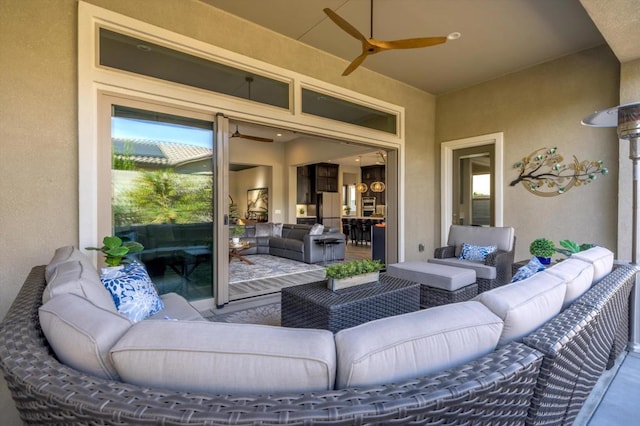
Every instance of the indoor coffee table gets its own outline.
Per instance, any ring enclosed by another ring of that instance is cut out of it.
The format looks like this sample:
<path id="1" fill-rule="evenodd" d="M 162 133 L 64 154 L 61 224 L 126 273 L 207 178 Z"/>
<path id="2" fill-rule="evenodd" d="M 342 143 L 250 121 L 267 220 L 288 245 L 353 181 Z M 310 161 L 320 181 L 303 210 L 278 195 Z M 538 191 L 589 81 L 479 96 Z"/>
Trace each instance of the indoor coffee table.
<path id="1" fill-rule="evenodd" d="M 229 262 L 231 262 L 233 258 L 237 258 L 237 259 L 250 265 L 254 265 L 254 263 L 249 260 L 242 255 L 243 252 L 254 246 L 253 244 L 247 243 L 242 243 L 235 245 L 231 243 L 229 245 Z"/>
<path id="2" fill-rule="evenodd" d="M 334 332 L 377 319 L 411 312 L 419 310 L 420 290 L 420 284 L 389 276 L 385 274 L 381 274 L 378 282 L 356 286 L 335 292 L 327 288 L 326 280 L 297 286 L 282 288 L 281 293 L 281 324 L 285 327 L 325 329 Z"/>

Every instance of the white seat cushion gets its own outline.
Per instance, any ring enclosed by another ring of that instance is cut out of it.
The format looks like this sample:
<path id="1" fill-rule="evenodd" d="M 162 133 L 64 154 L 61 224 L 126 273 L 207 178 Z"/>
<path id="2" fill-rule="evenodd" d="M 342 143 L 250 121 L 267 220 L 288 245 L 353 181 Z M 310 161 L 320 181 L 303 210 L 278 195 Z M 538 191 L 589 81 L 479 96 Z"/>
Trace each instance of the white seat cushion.
<path id="1" fill-rule="evenodd" d="M 95 305 L 113 312 L 118 313 L 115 304 L 111 295 L 103 286 L 97 271 L 94 267 L 81 260 L 72 260 L 60 264 L 54 269 L 50 280 L 44 290 L 42 299 L 44 304 L 51 299 L 59 295 L 70 293 L 78 295 L 87 299 Z"/>
<path id="2" fill-rule="evenodd" d="M 446 258 L 441 259 L 437 258 L 431 258 L 427 260 L 430 263 L 460 268 L 464 268 L 472 270 L 475 272 L 477 278 L 493 280 L 497 277 L 497 272 L 494 266 L 485 265 L 484 263 L 474 261 L 462 260 L 456 257 Z"/>
<path id="3" fill-rule="evenodd" d="M 166 388 L 181 391 L 202 391 L 220 393 L 247 392 L 252 394 L 263 393 L 319 391 L 332 389 L 335 381 L 336 357 L 333 334 L 327 330 L 298 329 L 246 324 L 219 323 L 203 321 L 146 320 L 135 324 L 129 330 L 111 350 L 112 360 L 123 381 L 139 385 Z"/>
<path id="4" fill-rule="evenodd" d="M 111 348 L 133 323 L 126 318 L 112 311 L 103 309 L 93 304 L 84 298 L 71 293 L 67 293 L 55 297 L 39 308 L 39 317 L 42 330 L 50 345 L 61 362 L 83 372 L 107 379 L 120 379 L 111 361 L 109 353 Z"/>
<path id="5" fill-rule="evenodd" d="M 420 261 L 410 261 L 393 264 L 387 266 L 387 274 L 390 276 L 426 285 L 432 287 L 450 291 L 454 291 L 466 286 L 476 283 L 476 275 L 473 269 L 455 267 Z"/>
<path id="6" fill-rule="evenodd" d="M 566 289 L 565 281 L 544 271 L 536 274 L 524 280 L 502 286 L 482 293 L 473 299 L 482 303 L 505 322 L 499 344 L 503 345 L 513 340 L 518 340 L 538 328 L 561 311 Z"/>
<path id="7" fill-rule="evenodd" d="M 579 297 L 591 287 L 593 280 L 594 272 L 594 268 L 593 264 L 572 257 L 556 264 L 546 269 L 548 273 L 556 276 L 564 280 L 567 286 L 564 300 L 562 308 L 564 309 Z"/>
<path id="8" fill-rule="evenodd" d="M 205 320 L 196 308 L 192 305 L 183 297 L 175 293 L 168 293 L 160 296 L 164 304 L 164 309 L 147 318 L 147 320 L 160 319 L 173 319 L 190 321 L 199 320 Z"/>
<path id="9" fill-rule="evenodd" d="M 599 281 L 605 276 L 611 272 L 613 265 L 614 256 L 611 251 L 603 247 L 593 247 L 587 250 L 573 254 L 571 257 L 588 262 L 593 264 L 594 268 L 593 284 Z"/>
<path id="10" fill-rule="evenodd" d="M 502 330 L 502 321 L 481 304 L 477 302 L 463 302 L 440 306 L 406 314 L 385 318 L 340 331 L 335 335 L 338 363 L 336 385 L 338 389 L 356 386 L 364 386 L 387 383 L 417 377 L 459 365 L 491 352 L 496 346 Z"/>

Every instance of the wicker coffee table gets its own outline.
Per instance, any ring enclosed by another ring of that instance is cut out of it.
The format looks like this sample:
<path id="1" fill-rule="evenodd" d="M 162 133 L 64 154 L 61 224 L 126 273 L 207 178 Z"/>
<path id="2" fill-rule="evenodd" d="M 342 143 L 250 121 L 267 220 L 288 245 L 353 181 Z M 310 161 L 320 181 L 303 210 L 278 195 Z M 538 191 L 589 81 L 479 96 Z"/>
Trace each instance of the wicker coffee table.
<path id="1" fill-rule="evenodd" d="M 284 288 L 281 291 L 281 313 L 282 327 L 313 328 L 325 329 L 334 332 L 377 319 L 411 312 L 419 310 L 420 290 L 420 284 L 381 274 L 378 283 L 365 284 L 335 292 L 328 289 L 325 281 Z"/>

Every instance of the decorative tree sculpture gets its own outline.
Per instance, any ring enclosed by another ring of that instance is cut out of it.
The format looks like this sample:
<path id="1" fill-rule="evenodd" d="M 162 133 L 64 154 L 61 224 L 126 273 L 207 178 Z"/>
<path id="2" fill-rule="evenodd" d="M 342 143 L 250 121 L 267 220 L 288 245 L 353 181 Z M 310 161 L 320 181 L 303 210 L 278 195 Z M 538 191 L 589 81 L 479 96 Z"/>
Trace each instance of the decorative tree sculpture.
<path id="1" fill-rule="evenodd" d="M 511 182 L 509 186 L 514 186 L 521 182 L 526 189 L 536 195 L 543 196 L 555 196 L 566 192 L 575 186 L 585 185 L 593 181 L 600 174 L 604 175 L 608 173 L 601 160 L 597 161 L 579 161 L 574 154 L 572 163 L 562 165 L 563 157 L 557 151 L 557 147 L 548 148 L 541 148 L 533 152 L 515 164 L 514 168 L 519 169 L 519 177 Z"/>

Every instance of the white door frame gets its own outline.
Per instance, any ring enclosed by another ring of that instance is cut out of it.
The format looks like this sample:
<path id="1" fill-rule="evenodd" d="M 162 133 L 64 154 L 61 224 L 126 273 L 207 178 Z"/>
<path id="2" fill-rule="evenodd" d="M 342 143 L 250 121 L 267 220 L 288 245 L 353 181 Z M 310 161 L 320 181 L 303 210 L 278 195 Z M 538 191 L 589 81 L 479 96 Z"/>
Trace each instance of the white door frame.
<path id="1" fill-rule="evenodd" d="M 449 229 L 452 223 L 453 208 L 452 206 L 453 188 L 453 150 L 468 148 L 483 145 L 489 145 L 493 144 L 495 148 L 495 183 L 494 187 L 495 207 L 494 215 L 495 221 L 495 226 L 503 226 L 503 132 L 489 134 L 442 142 L 441 147 L 441 246 L 445 246 L 447 241 Z"/>

